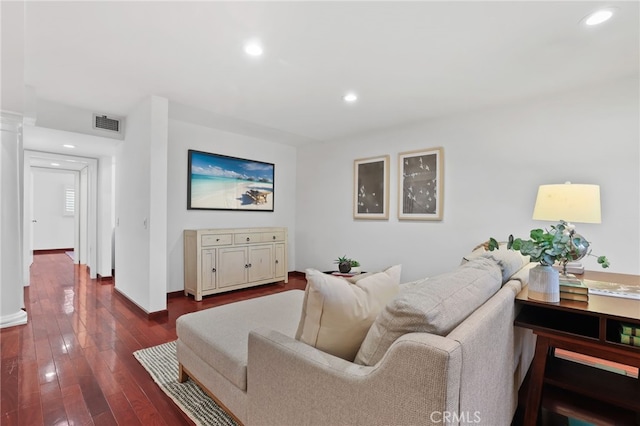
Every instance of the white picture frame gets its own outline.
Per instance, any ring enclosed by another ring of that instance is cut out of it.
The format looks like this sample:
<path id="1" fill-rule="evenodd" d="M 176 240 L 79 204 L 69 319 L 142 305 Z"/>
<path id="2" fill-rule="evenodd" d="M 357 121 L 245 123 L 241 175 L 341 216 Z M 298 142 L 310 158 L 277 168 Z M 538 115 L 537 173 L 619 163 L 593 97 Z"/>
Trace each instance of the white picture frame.
<path id="1" fill-rule="evenodd" d="M 354 219 L 379 220 L 388 220 L 389 216 L 389 171 L 390 155 L 382 155 L 384 156 L 373 157 L 354 160 L 354 172 L 353 215 Z"/>
<path id="2" fill-rule="evenodd" d="M 398 153 L 398 178 L 399 182 L 398 193 L 398 219 L 403 220 L 427 220 L 438 221 L 443 219 L 444 188 L 444 153 L 442 147 L 425 149 Z"/>

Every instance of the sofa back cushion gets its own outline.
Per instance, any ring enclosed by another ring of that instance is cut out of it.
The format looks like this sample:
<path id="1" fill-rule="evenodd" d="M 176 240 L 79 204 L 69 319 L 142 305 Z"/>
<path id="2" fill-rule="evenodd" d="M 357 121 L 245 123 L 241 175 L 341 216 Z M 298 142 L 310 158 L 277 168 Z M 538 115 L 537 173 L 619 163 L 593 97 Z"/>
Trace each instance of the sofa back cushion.
<path id="1" fill-rule="evenodd" d="M 382 272 L 369 275 L 352 283 L 342 278 L 323 273 L 313 269 L 306 269 L 307 286 L 300 321 L 296 335 L 296 339 L 315 347 L 323 351 L 350 361 L 354 358 L 371 325 L 380 311 L 398 292 L 401 270 L 401 265 L 396 265 Z"/>
<path id="2" fill-rule="evenodd" d="M 364 365 L 375 365 L 395 340 L 405 334 L 412 332 L 423 332 L 446 336 L 469 315 L 499 290 L 502 282 L 501 270 L 492 259 L 478 258 L 465 263 L 452 272 L 433 277 L 404 290 L 388 303 L 378 316 L 368 332 L 353 362 Z"/>

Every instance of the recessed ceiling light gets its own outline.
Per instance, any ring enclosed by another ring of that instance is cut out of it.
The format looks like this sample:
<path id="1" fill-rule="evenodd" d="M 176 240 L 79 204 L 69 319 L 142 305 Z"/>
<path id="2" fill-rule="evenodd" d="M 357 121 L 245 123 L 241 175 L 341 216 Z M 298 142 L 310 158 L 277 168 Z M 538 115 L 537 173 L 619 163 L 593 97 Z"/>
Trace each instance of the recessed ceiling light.
<path id="1" fill-rule="evenodd" d="M 244 49 L 245 53 L 251 56 L 258 57 L 256 56 L 261 56 L 263 53 L 263 49 L 260 43 L 256 41 L 250 41 L 245 44 Z"/>
<path id="2" fill-rule="evenodd" d="M 353 103 L 357 101 L 358 97 L 354 92 L 349 92 L 344 95 L 343 100 L 348 103 Z"/>
<path id="3" fill-rule="evenodd" d="M 593 26 L 601 24 L 605 22 L 610 19 L 613 15 L 614 11 L 610 7 L 605 9 L 601 9 L 594 12 L 587 16 L 584 20 L 584 24 L 588 26 Z"/>
<path id="4" fill-rule="evenodd" d="M 63 147 L 66 148 L 72 149 L 75 148 L 75 145 L 69 144 L 64 144 Z"/>
<path id="5" fill-rule="evenodd" d="M 50 163 L 51 166 L 55 166 L 56 167 L 61 165 L 58 163 L 52 163 L 54 162 Z"/>

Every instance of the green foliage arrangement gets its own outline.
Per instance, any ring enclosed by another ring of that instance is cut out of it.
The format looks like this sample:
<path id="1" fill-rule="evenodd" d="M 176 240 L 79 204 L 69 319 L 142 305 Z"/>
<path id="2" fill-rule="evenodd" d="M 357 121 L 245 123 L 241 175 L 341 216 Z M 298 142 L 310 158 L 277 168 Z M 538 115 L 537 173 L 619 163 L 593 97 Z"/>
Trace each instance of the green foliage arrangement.
<path id="1" fill-rule="evenodd" d="M 530 256 L 531 261 L 538 262 L 543 265 L 552 265 L 557 262 L 562 263 L 566 269 L 566 263 L 580 259 L 587 255 L 592 256 L 590 248 L 590 243 L 580 235 L 575 232 L 573 226 L 564 221 L 560 221 L 558 225 L 552 225 L 550 230 L 534 229 L 530 231 L 530 239 L 526 240 L 519 238 L 514 239 L 513 234 L 509 236 L 507 248 L 512 250 L 519 251 L 522 255 Z M 596 261 L 604 268 L 608 268 L 610 265 L 606 256 L 599 256 Z M 498 248 L 500 244 L 493 238 L 489 238 L 488 250 L 492 251 Z"/>
<path id="2" fill-rule="evenodd" d="M 356 260 L 346 257 L 346 255 L 341 256 L 343 257 L 338 257 L 334 262 L 334 263 L 339 264 L 348 262 L 351 267 L 359 267 L 360 265 L 360 263 Z"/>

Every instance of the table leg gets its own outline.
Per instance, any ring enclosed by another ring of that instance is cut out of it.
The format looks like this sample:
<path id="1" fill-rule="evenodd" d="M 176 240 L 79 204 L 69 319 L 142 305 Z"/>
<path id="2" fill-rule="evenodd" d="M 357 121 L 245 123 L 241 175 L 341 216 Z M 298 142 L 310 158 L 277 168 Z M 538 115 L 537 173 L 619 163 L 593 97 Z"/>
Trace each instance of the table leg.
<path id="1" fill-rule="evenodd" d="M 530 380 L 525 410 L 524 426 L 535 426 L 540 409 L 542 392 L 544 379 L 544 375 L 549 348 L 549 339 L 538 335 L 537 338 L 534 357 L 532 363 Z"/>

